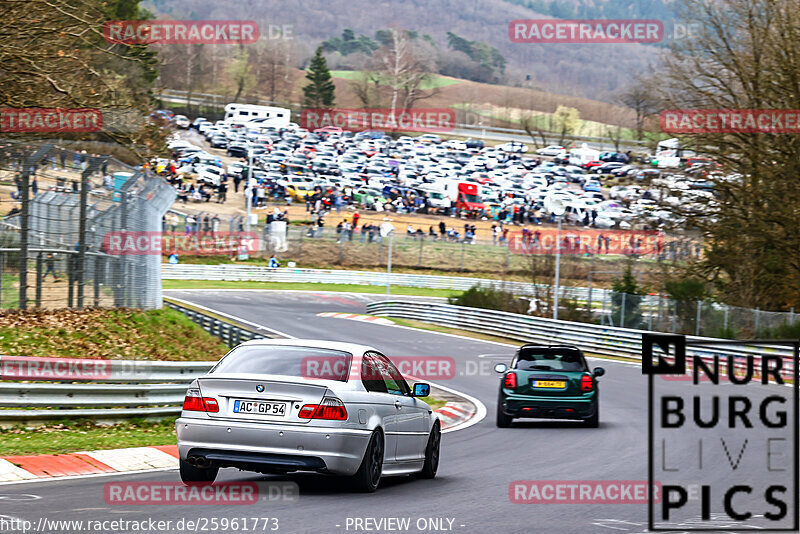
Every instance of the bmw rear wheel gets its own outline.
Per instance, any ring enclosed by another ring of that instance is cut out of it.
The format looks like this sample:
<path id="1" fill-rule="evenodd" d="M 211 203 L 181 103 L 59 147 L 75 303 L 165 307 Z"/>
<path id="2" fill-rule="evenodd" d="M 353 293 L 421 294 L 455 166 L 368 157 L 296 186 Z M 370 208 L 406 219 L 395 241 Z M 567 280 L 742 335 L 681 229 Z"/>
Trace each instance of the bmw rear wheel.
<path id="1" fill-rule="evenodd" d="M 380 481 L 384 456 L 384 441 L 380 430 L 375 430 L 372 435 L 361 464 L 357 472 L 352 478 L 352 483 L 357 491 L 368 493 L 376 490 Z"/>

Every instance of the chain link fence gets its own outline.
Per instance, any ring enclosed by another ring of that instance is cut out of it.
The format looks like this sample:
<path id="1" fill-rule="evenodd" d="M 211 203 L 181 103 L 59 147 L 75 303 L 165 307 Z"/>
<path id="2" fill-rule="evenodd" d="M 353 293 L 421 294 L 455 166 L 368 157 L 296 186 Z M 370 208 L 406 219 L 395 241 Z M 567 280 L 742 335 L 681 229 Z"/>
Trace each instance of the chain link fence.
<path id="1" fill-rule="evenodd" d="M 737 339 L 772 339 L 797 337 L 798 318 L 793 309 L 788 312 L 763 311 L 758 308 L 747 308 L 700 300 L 675 300 L 662 295 L 644 295 L 621 293 L 610 291 L 587 303 L 586 309 L 591 311 L 591 320 L 604 325 L 688 335 Z"/>
<path id="2" fill-rule="evenodd" d="M 131 307 L 148 309 L 161 307 L 160 255 L 110 255 L 104 244 L 107 234 L 114 232 L 161 232 L 161 218 L 175 199 L 175 190 L 161 178 L 142 168 L 133 168 L 109 156 L 65 149 L 52 143 L 31 144 L 2 140 L 0 144 L 0 206 L 8 208 L 0 226 L 0 308 L 26 308 L 32 306 L 50 308 L 94 306 Z"/>

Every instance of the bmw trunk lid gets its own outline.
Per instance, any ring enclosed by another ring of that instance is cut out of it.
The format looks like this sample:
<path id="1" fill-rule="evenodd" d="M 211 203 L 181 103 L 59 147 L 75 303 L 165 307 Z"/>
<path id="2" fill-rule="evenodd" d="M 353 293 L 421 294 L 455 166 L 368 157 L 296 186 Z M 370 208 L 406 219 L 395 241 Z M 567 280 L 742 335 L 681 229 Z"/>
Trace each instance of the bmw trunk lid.
<path id="1" fill-rule="evenodd" d="M 320 404 L 329 388 L 323 381 L 304 380 L 300 379 L 282 380 L 278 377 L 262 378 L 258 379 L 233 375 L 213 375 L 208 377 L 198 378 L 197 382 L 202 396 L 216 398 L 219 407 L 218 412 L 207 412 L 208 416 L 213 419 L 256 421 L 267 423 L 309 423 L 309 418 L 300 418 L 298 414 L 304 405 Z"/>

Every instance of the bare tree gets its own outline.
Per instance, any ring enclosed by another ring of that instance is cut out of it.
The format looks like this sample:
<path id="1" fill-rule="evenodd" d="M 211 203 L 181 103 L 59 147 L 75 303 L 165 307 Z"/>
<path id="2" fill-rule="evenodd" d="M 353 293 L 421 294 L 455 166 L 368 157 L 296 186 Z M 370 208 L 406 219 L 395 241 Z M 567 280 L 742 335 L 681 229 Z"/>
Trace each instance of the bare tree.
<path id="1" fill-rule="evenodd" d="M 380 73 L 371 71 L 363 71 L 360 76 L 351 81 L 349 85 L 351 89 L 355 94 L 363 108 L 373 108 L 380 107 L 381 99 L 381 80 Z"/>
<path id="2" fill-rule="evenodd" d="M 618 99 L 619 103 L 633 110 L 635 114 L 637 140 L 642 140 L 644 136 L 644 132 L 646 121 L 657 111 L 658 103 L 658 98 L 653 88 L 649 86 L 646 80 L 636 77 L 631 85 L 626 88 L 619 94 Z"/>
<path id="3" fill-rule="evenodd" d="M 268 41 L 265 45 L 254 48 L 251 53 L 250 62 L 250 68 L 254 70 L 256 82 L 260 93 L 272 102 L 286 100 L 291 89 L 289 74 L 291 67 L 292 50 L 287 40 L 279 40 Z"/>
<path id="4" fill-rule="evenodd" d="M 378 50 L 375 55 L 382 77 L 382 81 L 389 89 L 390 96 L 389 100 L 392 112 L 398 109 L 410 109 L 419 101 L 430 97 L 437 93 L 436 89 L 426 90 L 422 88 L 425 81 L 430 78 L 434 67 L 410 37 L 407 31 L 394 29 L 390 29 L 391 40 L 390 44 Z"/>
<path id="5" fill-rule="evenodd" d="M 679 206 L 689 223 L 701 230 L 706 240 L 706 252 L 697 268 L 713 282 L 721 297 L 730 304 L 774 309 L 800 305 L 800 232 L 800 192 L 796 178 L 800 170 L 800 138 L 792 133 L 734 131 L 727 133 L 715 131 L 700 131 L 681 137 L 682 146 L 695 146 L 722 166 L 721 173 L 710 171 L 705 178 L 714 184 L 714 194 Z M 795 0 L 683 0 L 683 18 L 694 21 L 700 30 L 694 37 L 675 44 L 659 72 L 658 85 L 666 109 L 745 110 L 794 110 L 800 102 L 800 55 L 796 51 L 800 36 L 800 11 Z"/>

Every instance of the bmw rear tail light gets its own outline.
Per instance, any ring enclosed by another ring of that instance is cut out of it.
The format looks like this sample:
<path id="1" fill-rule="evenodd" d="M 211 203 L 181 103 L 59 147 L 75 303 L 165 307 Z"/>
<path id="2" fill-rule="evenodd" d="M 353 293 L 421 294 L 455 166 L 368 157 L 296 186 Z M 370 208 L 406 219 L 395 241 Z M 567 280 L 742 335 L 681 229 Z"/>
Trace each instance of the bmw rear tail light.
<path id="1" fill-rule="evenodd" d="M 347 420 L 348 416 L 344 403 L 340 399 L 333 397 L 325 397 L 320 404 L 312 404 L 304 405 L 298 414 L 298 417 L 306 419 L 339 420 Z"/>
<path id="2" fill-rule="evenodd" d="M 512 372 L 506 374 L 504 381 L 504 388 L 509 389 L 515 389 L 517 386 L 517 378 L 516 373 Z"/>
<path id="3" fill-rule="evenodd" d="M 594 387 L 593 380 L 591 376 L 587 375 L 583 375 L 581 379 L 581 392 L 589 392 L 593 391 Z"/>
<path id="4" fill-rule="evenodd" d="M 199 389 L 189 389 L 186 394 L 183 405 L 183 410 L 190 411 L 210 412 L 215 413 L 219 411 L 218 401 L 214 398 L 208 397 L 202 397 Z"/>

